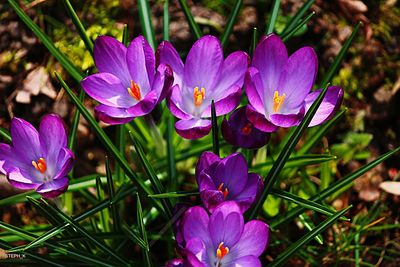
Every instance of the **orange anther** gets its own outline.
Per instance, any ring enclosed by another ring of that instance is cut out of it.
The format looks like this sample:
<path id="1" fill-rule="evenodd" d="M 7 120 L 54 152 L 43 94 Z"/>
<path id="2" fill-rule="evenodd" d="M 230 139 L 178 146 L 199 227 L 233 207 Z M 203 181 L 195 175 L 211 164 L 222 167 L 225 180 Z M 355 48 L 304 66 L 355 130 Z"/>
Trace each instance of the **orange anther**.
<path id="1" fill-rule="evenodd" d="M 36 162 L 37 161 L 32 161 L 32 165 L 39 171 L 43 174 L 47 169 L 47 167 L 46 160 L 43 158 L 38 158 L 40 159 Z"/>
<path id="2" fill-rule="evenodd" d="M 205 97 L 205 89 L 203 86 L 199 92 L 199 87 L 195 87 L 194 90 L 193 96 L 194 98 L 194 102 L 195 106 L 200 106 L 202 103 Z"/>
<path id="3" fill-rule="evenodd" d="M 132 80 L 131 81 L 131 85 L 128 89 L 127 87 L 128 92 L 130 95 L 132 97 L 138 101 L 142 100 L 141 99 L 141 94 L 139 85 Z"/>
<path id="4" fill-rule="evenodd" d="M 286 96 L 286 95 L 284 92 L 280 97 L 278 91 L 276 91 L 274 92 L 273 103 L 273 110 L 275 113 L 279 112 L 282 106 Z"/>
<path id="5" fill-rule="evenodd" d="M 229 248 L 223 245 L 224 243 L 225 242 L 221 242 L 218 247 L 217 252 L 216 250 L 216 255 L 219 260 L 222 260 L 229 252 Z"/>

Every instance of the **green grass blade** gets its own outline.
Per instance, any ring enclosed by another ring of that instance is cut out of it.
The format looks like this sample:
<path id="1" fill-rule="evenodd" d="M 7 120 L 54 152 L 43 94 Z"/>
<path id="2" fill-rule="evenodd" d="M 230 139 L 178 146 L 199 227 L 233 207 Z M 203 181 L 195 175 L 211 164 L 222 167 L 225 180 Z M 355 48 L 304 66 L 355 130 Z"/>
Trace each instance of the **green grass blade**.
<path id="1" fill-rule="evenodd" d="M 169 41 L 169 23 L 170 19 L 169 12 L 169 0 L 164 0 L 163 11 L 163 39 L 167 41 Z"/>
<path id="2" fill-rule="evenodd" d="M 249 55 L 252 57 L 254 51 L 257 45 L 258 41 L 257 31 L 257 27 L 253 27 L 251 43 L 249 50 Z"/>
<path id="3" fill-rule="evenodd" d="M 221 39 L 221 43 L 224 48 L 226 45 L 233 28 L 234 25 L 240 10 L 243 2 L 242 0 L 236 0 L 235 6 L 234 7 L 229 18 L 222 36 Z"/>
<path id="4" fill-rule="evenodd" d="M 278 15 L 280 7 L 280 0 L 274 0 L 274 2 L 272 6 L 272 8 L 268 22 L 268 24 L 266 28 L 265 34 L 267 35 L 273 33 L 277 17 L 278 17 Z"/>
<path id="5" fill-rule="evenodd" d="M 337 71 L 341 62 L 346 54 L 351 44 L 359 30 L 362 24 L 363 23 L 359 22 L 354 29 L 352 33 L 346 41 L 342 47 L 339 53 L 336 57 L 334 61 L 330 66 L 323 78 L 320 84 L 323 86 L 329 82 Z"/>
<path id="6" fill-rule="evenodd" d="M 294 150 L 303 133 L 307 128 L 323 99 L 327 91 L 328 84 L 322 91 L 307 112 L 303 120 L 293 133 L 285 145 L 283 149 L 280 153 L 271 170 L 268 174 L 264 181 L 265 184 L 264 189 L 258 201 L 255 206 L 250 213 L 250 218 L 253 219 L 258 213 L 267 197 L 270 190 L 275 183 L 278 179 L 279 175 L 285 164 L 288 159 Z"/>
<path id="7" fill-rule="evenodd" d="M 191 29 L 195 35 L 196 39 L 197 39 L 201 38 L 203 34 L 202 33 L 198 25 L 195 21 L 193 16 L 190 10 L 186 1 L 187 0 L 179 0 L 180 5 L 183 11 Z"/>
<path id="8" fill-rule="evenodd" d="M 152 266 L 150 258 L 149 247 L 148 239 L 147 238 L 147 234 L 144 223 L 143 218 L 143 214 L 142 207 L 139 195 L 137 193 L 137 219 L 142 236 L 144 243 L 145 241 L 146 248 L 144 249 L 143 250 L 145 261 L 145 263 L 147 267 L 151 267 Z"/>
<path id="9" fill-rule="evenodd" d="M 301 214 L 299 216 L 300 223 L 301 222 L 307 230 L 312 231 L 315 227 L 314 223 L 311 220 L 305 213 Z M 313 238 L 321 245 L 323 245 L 323 239 L 321 234 L 318 235 Z"/>
<path id="10" fill-rule="evenodd" d="M 320 224 L 310 232 L 304 236 L 294 243 L 275 259 L 269 266 L 272 267 L 276 267 L 281 266 L 287 262 L 300 248 L 308 243 L 315 237 L 325 230 L 334 223 L 335 223 L 337 219 L 343 216 L 352 206 L 350 204 L 350 206 L 346 208 L 341 211 L 330 217 Z"/>
<path id="11" fill-rule="evenodd" d="M 75 81 L 79 82 L 84 77 L 83 73 L 78 70 L 69 60 L 66 56 L 65 56 L 56 48 L 54 44 L 50 39 L 30 18 L 16 2 L 15 0 L 7 0 L 10 6 L 17 14 L 24 23 L 25 23 L 27 27 L 33 31 L 33 32 L 46 47 L 49 51 L 58 61 L 65 69 L 71 76 Z"/>
<path id="12" fill-rule="evenodd" d="M 64 0 L 64 2 L 66 9 L 74 24 L 80 36 L 89 52 L 93 55 L 93 43 L 91 39 L 88 36 L 84 27 L 76 13 L 69 0 Z"/>
<path id="13" fill-rule="evenodd" d="M 307 11 L 315 1 L 316 0 L 308 0 L 307 2 L 303 4 L 303 5 L 292 18 L 288 23 L 285 28 L 282 32 L 281 35 L 283 35 L 285 34 L 294 28 L 298 23 L 301 18 Z"/>
<path id="14" fill-rule="evenodd" d="M 150 46 L 154 49 L 156 48 L 157 44 L 154 33 L 152 22 L 152 16 L 149 4 L 149 1 L 145 0 L 138 0 L 138 7 L 140 20 L 143 34 L 149 43 Z"/>
<path id="15" fill-rule="evenodd" d="M 73 151 L 75 151 L 75 144 L 77 136 L 78 129 L 80 117 L 80 111 L 77 109 L 75 109 L 75 111 L 74 115 L 70 129 L 70 131 L 68 143 L 68 148 Z M 83 90 L 80 90 L 78 98 L 82 102 L 84 101 L 85 93 Z"/>
<path id="16" fill-rule="evenodd" d="M 174 126 L 174 118 L 172 114 L 168 114 L 167 119 L 167 132 L 166 136 L 167 146 L 167 156 L 168 170 L 168 174 L 170 182 L 168 187 L 169 191 L 176 191 L 177 189 L 178 182 L 177 177 L 176 167 L 175 154 L 175 148 L 173 143 L 174 133 L 175 133 Z"/>
<path id="17" fill-rule="evenodd" d="M 306 153 L 310 151 L 321 139 L 327 132 L 332 126 L 336 125 L 336 124 L 344 115 L 347 111 L 347 107 L 343 109 L 338 113 L 331 119 L 325 123 L 319 126 L 316 127 L 318 127 L 318 131 L 307 138 L 307 139 L 298 151 L 297 154 L 301 155 Z"/>
<path id="18" fill-rule="evenodd" d="M 82 115 L 86 120 L 107 149 L 110 153 L 117 161 L 131 180 L 137 184 L 142 189 L 148 194 L 153 194 L 152 190 L 136 175 L 130 167 L 125 157 L 119 153 L 118 149 L 111 141 L 104 131 L 98 124 L 95 120 L 90 113 L 79 100 L 72 91 L 63 80 L 57 72 L 54 73 L 62 86 L 70 97 L 74 105 L 78 108 Z"/>
<path id="19" fill-rule="evenodd" d="M 145 241 L 137 234 L 126 224 L 124 224 L 126 223 L 122 224 L 122 229 L 126 236 L 136 244 L 137 244 L 144 249 L 148 250 L 147 249 L 147 247 Z"/>
<path id="20" fill-rule="evenodd" d="M 155 192 L 158 194 L 164 193 L 165 191 L 157 175 L 152 166 L 147 159 L 142 147 L 142 146 L 139 142 L 133 135 L 130 131 L 129 133 L 137 154 L 142 165 L 147 175 L 150 180 Z M 168 200 L 163 200 L 161 201 L 163 208 L 167 214 L 168 218 L 172 218 L 172 205 L 170 201 Z"/>
<path id="21" fill-rule="evenodd" d="M 114 199 L 115 193 L 114 183 L 110 166 L 109 160 L 107 156 L 106 157 L 105 163 L 106 167 L 106 172 L 108 191 L 110 199 Z M 119 217 L 118 208 L 118 206 L 113 203 L 112 205 L 111 203 L 111 209 L 113 221 L 113 228 L 115 232 L 118 232 L 121 227 L 121 221 Z"/>
<path id="22" fill-rule="evenodd" d="M 212 100 L 211 107 L 211 112 L 212 130 L 213 149 L 214 154 L 218 155 L 219 157 L 219 137 L 218 128 L 218 124 L 215 107 L 214 100 Z"/>
<path id="23" fill-rule="evenodd" d="M 127 24 L 124 24 L 123 28 L 123 32 L 122 43 L 126 46 L 128 46 L 130 38 L 129 40 L 129 30 Z"/>
<path id="24" fill-rule="evenodd" d="M 58 213 L 61 218 L 72 226 L 82 235 L 86 237 L 86 239 L 101 249 L 116 260 L 121 263 L 125 266 L 129 265 L 129 263 L 116 253 L 103 242 L 94 237 L 93 235 L 84 228 L 77 223 L 71 218 L 58 209 L 50 205 L 43 199 L 41 199 L 42 203 L 46 205 L 49 209 L 53 210 Z"/>
<path id="25" fill-rule="evenodd" d="M 9 132 L 5 129 L 0 127 L 0 137 L 2 137 L 6 142 L 11 143 L 12 140 Z"/>
<path id="26" fill-rule="evenodd" d="M 337 192 L 337 191 L 353 182 L 354 180 L 392 156 L 399 151 L 400 151 L 400 147 L 399 147 L 382 155 L 378 158 L 362 167 L 338 181 L 332 184 L 326 189 L 322 191 L 316 195 L 310 198 L 309 200 L 314 202 L 321 201 L 325 199 L 331 195 Z M 290 221 L 300 214 L 306 210 L 301 207 L 297 207 L 285 213 L 285 215 L 270 223 L 270 228 L 275 228 Z"/>
<path id="27" fill-rule="evenodd" d="M 309 209 L 323 214 L 328 216 L 332 216 L 336 211 L 335 211 L 320 204 L 306 199 L 301 198 L 295 195 L 279 189 L 273 189 L 275 188 L 271 189 L 271 194 L 275 196 L 289 201 L 297 204 L 307 209 Z M 345 217 L 344 217 L 339 218 L 342 220 L 348 221 L 351 220 Z"/>
<path id="28" fill-rule="evenodd" d="M 313 11 L 305 18 L 298 23 L 294 28 L 285 34 L 282 35 L 281 38 L 283 42 L 285 42 L 289 39 L 300 29 L 315 15 L 315 12 Z"/>
<path id="29" fill-rule="evenodd" d="M 109 216 L 108 209 L 105 209 L 100 212 L 100 221 L 101 227 L 103 232 L 109 232 L 110 230 L 108 220 L 109 222 Z M 100 202 L 104 200 L 104 195 L 105 195 L 104 191 L 102 187 L 102 183 L 100 177 L 96 177 L 96 189 L 98 201 Z"/>
<path id="30" fill-rule="evenodd" d="M 149 195 L 149 197 L 154 198 L 173 198 L 184 197 L 188 196 L 199 195 L 199 192 L 166 192 L 168 193 L 159 194 Z"/>

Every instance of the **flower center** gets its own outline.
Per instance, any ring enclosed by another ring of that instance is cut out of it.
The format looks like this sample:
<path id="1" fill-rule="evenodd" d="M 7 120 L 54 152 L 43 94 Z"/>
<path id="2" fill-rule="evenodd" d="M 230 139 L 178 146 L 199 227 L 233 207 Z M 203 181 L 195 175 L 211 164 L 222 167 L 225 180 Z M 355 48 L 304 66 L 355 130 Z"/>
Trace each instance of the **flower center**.
<path id="1" fill-rule="evenodd" d="M 224 242 L 221 242 L 218 247 L 217 251 L 216 252 L 216 257 L 220 260 L 222 260 L 229 252 L 229 248 L 226 246 L 224 246 Z"/>
<path id="2" fill-rule="evenodd" d="M 222 192 L 225 200 L 225 198 L 226 198 L 229 193 L 229 192 L 228 188 L 226 188 L 223 190 L 224 183 L 221 183 L 218 188 L 218 191 Z"/>
<path id="3" fill-rule="evenodd" d="M 130 87 L 127 88 L 128 92 L 132 98 L 136 99 L 138 101 L 142 100 L 141 99 L 141 94 L 139 85 L 132 80 L 131 79 L 131 83 Z"/>
<path id="4" fill-rule="evenodd" d="M 274 92 L 273 103 L 273 110 L 275 113 L 279 112 L 283 104 L 284 100 L 286 96 L 286 95 L 284 92 L 280 97 L 278 91 L 276 91 Z"/>
<path id="5" fill-rule="evenodd" d="M 194 103 L 197 107 L 201 105 L 205 97 L 205 88 L 203 87 L 202 86 L 200 91 L 199 92 L 199 87 L 195 87 L 194 90 L 193 95 L 194 99 Z"/>
<path id="6" fill-rule="evenodd" d="M 32 165 L 39 171 L 43 174 L 47 169 L 46 160 L 43 158 L 38 158 L 40 159 L 36 161 L 32 161 Z"/>
<path id="7" fill-rule="evenodd" d="M 251 123 L 247 123 L 241 130 L 243 134 L 248 135 L 252 132 L 253 128 L 253 125 Z"/>

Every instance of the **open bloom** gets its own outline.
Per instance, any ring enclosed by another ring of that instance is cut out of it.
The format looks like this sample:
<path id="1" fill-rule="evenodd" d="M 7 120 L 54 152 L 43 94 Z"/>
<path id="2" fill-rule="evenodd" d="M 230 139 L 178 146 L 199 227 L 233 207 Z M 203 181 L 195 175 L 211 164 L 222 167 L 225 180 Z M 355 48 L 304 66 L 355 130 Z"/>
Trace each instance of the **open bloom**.
<path id="1" fill-rule="evenodd" d="M 223 51 L 219 40 L 213 36 L 204 36 L 195 43 L 188 54 L 185 65 L 183 63 L 174 47 L 168 42 L 161 43 L 157 51 L 157 62 L 170 65 L 174 74 L 174 85 L 171 93 L 167 98 L 167 104 L 173 115 L 180 119 L 175 125 L 176 130 L 178 134 L 185 138 L 194 139 L 202 137 L 208 134 L 211 128 L 211 121 L 207 118 L 211 117 L 211 102 L 214 100 L 217 117 L 226 114 L 236 108 L 240 101 L 241 95 L 241 90 L 244 80 L 244 76 L 248 66 L 249 58 L 245 52 L 239 51 L 232 53 L 224 61 Z"/>
<path id="2" fill-rule="evenodd" d="M 269 228 L 267 224 L 259 220 L 251 220 L 245 224 L 241 210 L 237 203 L 231 201 L 225 202 L 218 206 L 210 216 L 203 208 L 196 206 L 187 210 L 182 219 L 183 234 L 185 242 L 184 259 L 188 264 L 182 266 L 201 267 L 262 267 L 258 258 L 264 251 L 269 241 Z"/>
<path id="3" fill-rule="evenodd" d="M 106 36 L 99 36 L 94 43 L 94 60 L 99 73 L 86 77 L 81 81 L 81 85 L 88 95 L 102 104 L 95 107 L 96 116 L 101 120 L 110 124 L 122 124 L 130 121 L 135 117 L 146 115 L 152 111 L 156 105 L 165 98 L 172 84 L 173 76 L 172 72 L 169 66 L 161 64 L 155 70 L 155 57 L 154 52 L 143 36 L 139 36 L 132 40 L 128 48 L 114 38 Z"/>
<path id="4" fill-rule="evenodd" d="M 68 187 L 68 181 L 67 174 L 71 170 L 73 163 L 74 155 L 67 147 L 67 139 L 65 129 L 61 118 L 54 114 L 50 114 L 43 117 L 39 127 L 39 132 L 30 124 L 23 119 L 17 118 L 12 118 L 10 131 L 12 140 L 12 146 L 0 142 L 0 172 L 6 175 L 10 183 L 15 187 L 21 189 L 34 189 L 43 196 L 49 198 L 55 197 L 64 192 Z"/>
<path id="5" fill-rule="evenodd" d="M 230 116 L 228 121 L 224 118 L 221 126 L 222 134 L 225 140 L 232 145 L 239 147 L 252 149 L 259 148 L 265 145 L 269 140 L 270 134 L 266 133 L 255 128 L 253 124 L 247 119 L 246 112 L 246 107 L 241 107 L 233 112 Z"/>
<path id="6" fill-rule="evenodd" d="M 264 38 L 257 46 L 254 52 L 252 64 L 248 71 L 246 76 L 245 87 L 250 104 L 247 113 L 248 119 L 259 129 L 266 132 L 270 132 L 275 131 L 278 127 L 291 127 L 299 124 L 307 111 L 318 96 L 321 90 L 311 91 L 313 85 L 315 81 L 318 66 L 317 57 L 314 51 L 311 47 L 304 47 L 298 50 L 289 57 L 285 45 L 278 36 L 272 34 Z M 340 105 L 343 97 L 343 92 L 341 87 L 335 86 L 330 86 L 319 108 L 313 118 L 309 126 L 314 126 L 322 123 L 329 119 L 335 112 Z"/>
<path id="7" fill-rule="evenodd" d="M 263 188 L 262 178 L 258 174 L 252 173 L 248 173 L 248 167 L 245 159 L 240 153 L 235 153 L 223 159 L 220 158 L 212 152 L 205 152 L 201 155 L 196 168 L 196 177 L 199 188 L 201 200 L 207 209 L 212 212 L 219 203 L 231 200 L 237 202 L 242 212 L 246 211 L 258 197 Z"/>

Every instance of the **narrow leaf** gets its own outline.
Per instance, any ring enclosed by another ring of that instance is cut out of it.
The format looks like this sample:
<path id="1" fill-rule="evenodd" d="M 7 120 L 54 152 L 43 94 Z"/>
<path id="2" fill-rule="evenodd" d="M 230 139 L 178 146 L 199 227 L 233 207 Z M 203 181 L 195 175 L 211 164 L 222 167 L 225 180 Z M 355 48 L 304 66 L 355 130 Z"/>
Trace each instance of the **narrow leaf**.
<path id="1" fill-rule="evenodd" d="M 267 35 L 273 33 L 277 17 L 278 17 L 278 15 L 280 7 L 280 0 L 274 0 L 269 18 L 267 27 L 266 28 L 265 34 Z"/>
<path id="2" fill-rule="evenodd" d="M 186 1 L 187 0 L 179 0 L 179 2 L 183 12 L 184 13 L 187 20 L 191 29 L 195 35 L 196 38 L 198 39 L 202 37 L 202 33 L 198 25 L 195 21 L 193 16 L 190 10 Z"/>
<path id="3" fill-rule="evenodd" d="M 285 42 L 289 39 L 300 29 L 315 15 L 315 12 L 313 11 L 305 18 L 298 23 L 294 28 L 285 34 L 283 34 L 281 38 L 283 42 Z"/>
<path id="4" fill-rule="evenodd" d="M 234 25 L 240 10 L 243 2 L 242 0 L 236 0 L 235 6 L 231 12 L 230 18 L 229 18 L 227 23 L 225 27 L 225 29 L 221 38 L 221 43 L 224 48 L 226 44 L 232 31 Z"/>
<path id="5" fill-rule="evenodd" d="M 308 0 L 296 13 L 289 22 L 286 26 L 284 30 L 282 31 L 281 35 L 283 35 L 290 31 L 291 30 L 296 26 L 298 22 L 301 18 L 307 11 L 315 1 L 316 0 Z"/>
<path id="6" fill-rule="evenodd" d="M 150 8 L 149 3 L 149 1 L 145 0 L 138 0 L 138 7 L 140 19 L 141 23 L 142 31 L 150 46 L 154 49 L 155 49 L 157 45 L 156 43 L 152 22 L 152 17 Z"/>

